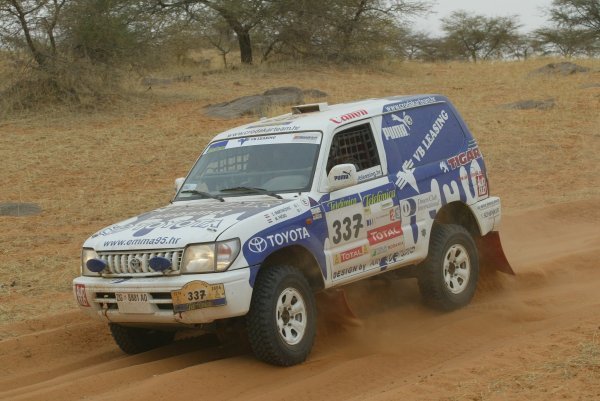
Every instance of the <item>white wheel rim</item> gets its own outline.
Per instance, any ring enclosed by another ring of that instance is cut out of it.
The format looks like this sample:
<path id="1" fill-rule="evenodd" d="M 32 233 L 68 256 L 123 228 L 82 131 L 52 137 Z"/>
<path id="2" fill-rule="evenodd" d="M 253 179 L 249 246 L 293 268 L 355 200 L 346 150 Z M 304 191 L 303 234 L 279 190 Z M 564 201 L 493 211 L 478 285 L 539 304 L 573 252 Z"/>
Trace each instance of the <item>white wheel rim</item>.
<path id="1" fill-rule="evenodd" d="M 293 288 L 286 288 L 280 295 L 277 302 L 276 313 L 276 318 L 279 335 L 284 342 L 289 345 L 297 345 L 302 339 L 306 329 L 307 317 L 307 313 L 305 301 L 299 291 Z"/>
<path id="2" fill-rule="evenodd" d="M 447 289 L 454 294 L 459 294 L 464 291 L 468 284 L 470 277 L 471 267 L 469 255 L 465 247 L 459 244 L 453 244 L 448 250 L 445 256 L 443 268 L 444 280 Z"/>

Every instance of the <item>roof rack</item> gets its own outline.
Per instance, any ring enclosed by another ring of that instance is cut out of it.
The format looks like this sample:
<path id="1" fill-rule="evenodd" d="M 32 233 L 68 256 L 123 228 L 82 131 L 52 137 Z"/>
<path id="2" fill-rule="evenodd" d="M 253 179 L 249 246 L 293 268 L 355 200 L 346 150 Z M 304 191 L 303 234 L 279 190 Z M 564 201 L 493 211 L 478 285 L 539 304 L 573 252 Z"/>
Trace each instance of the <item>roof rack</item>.
<path id="1" fill-rule="evenodd" d="M 324 102 L 325 103 L 319 103 L 299 105 L 293 106 L 291 110 L 292 110 L 292 114 L 302 114 L 323 111 L 329 109 L 328 103 Z"/>

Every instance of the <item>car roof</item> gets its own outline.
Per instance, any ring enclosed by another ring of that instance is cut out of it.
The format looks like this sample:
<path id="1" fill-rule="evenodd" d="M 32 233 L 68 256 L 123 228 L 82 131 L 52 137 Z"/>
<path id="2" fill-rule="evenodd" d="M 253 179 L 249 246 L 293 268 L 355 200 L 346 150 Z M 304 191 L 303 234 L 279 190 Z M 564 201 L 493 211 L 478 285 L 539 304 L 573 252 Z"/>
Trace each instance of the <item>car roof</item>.
<path id="1" fill-rule="evenodd" d="M 388 113 L 411 109 L 429 104 L 446 102 L 448 101 L 444 96 L 433 94 L 431 95 L 419 95 L 397 96 L 375 99 L 369 99 L 352 102 L 329 105 L 325 103 L 295 106 L 296 112 L 264 119 L 233 128 L 217 135 L 213 140 L 216 141 L 247 136 L 292 132 L 313 131 L 321 131 L 326 135 L 331 134 L 336 128 L 355 121 Z"/>

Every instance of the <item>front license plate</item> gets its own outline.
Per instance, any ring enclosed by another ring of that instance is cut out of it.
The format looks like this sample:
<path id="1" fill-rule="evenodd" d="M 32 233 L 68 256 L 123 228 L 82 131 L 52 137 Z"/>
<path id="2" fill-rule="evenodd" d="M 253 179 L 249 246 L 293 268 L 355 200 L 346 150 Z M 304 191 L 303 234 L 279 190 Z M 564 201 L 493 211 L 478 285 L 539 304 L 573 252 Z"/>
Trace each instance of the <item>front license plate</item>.
<path id="1" fill-rule="evenodd" d="M 130 313 L 147 314 L 154 313 L 153 305 L 149 301 L 149 297 L 148 293 L 115 293 L 115 296 L 120 313 Z"/>
<path id="2" fill-rule="evenodd" d="M 209 307 L 226 305 L 224 284 L 211 284 L 201 281 L 193 281 L 186 284 L 181 290 L 173 291 L 171 293 L 174 313 L 178 313 L 198 309 Z"/>

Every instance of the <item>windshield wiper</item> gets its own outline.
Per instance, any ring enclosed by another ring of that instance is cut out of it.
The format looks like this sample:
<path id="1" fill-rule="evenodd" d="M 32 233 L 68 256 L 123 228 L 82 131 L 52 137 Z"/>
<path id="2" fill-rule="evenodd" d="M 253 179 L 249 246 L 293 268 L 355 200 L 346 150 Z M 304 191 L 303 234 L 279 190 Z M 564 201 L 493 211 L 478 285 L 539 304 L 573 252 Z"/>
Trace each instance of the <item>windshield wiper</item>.
<path id="1" fill-rule="evenodd" d="M 194 190 L 184 190 L 180 192 L 183 193 L 188 193 L 202 196 L 206 198 L 210 198 L 218 200 L 222 202 L 224 202 L 224 198 L 218 195 L 216 195 L 206 192 Z"/>
<path id="2" fill-rule="evenodd" d="M 253 187 L 240 186 L 236 187 L 228 188 L 220 190 L 220 192 L 240 192 L 242 191 L 263 194 L 274 197 L 279 199 L 283 199 L 281 196 L 271 191 L 261 188 Z"/>

